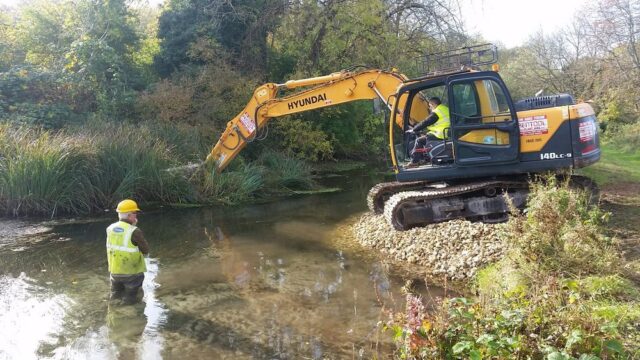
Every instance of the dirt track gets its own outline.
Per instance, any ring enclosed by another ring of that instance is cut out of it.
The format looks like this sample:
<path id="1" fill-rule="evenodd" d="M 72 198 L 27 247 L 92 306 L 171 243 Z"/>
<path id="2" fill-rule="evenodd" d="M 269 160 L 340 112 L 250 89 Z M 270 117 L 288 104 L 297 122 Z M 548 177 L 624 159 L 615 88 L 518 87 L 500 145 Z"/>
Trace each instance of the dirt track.
<path id="1" fill-rule="evenodd" d="M 620 249 L 624 258 L 625 265 L 624 267 L 628 276 L 632 278 L 640 284 L 640 183 L 618 183 L 610 185 L 603 186 L 601 190 L 601 208 L 611 213 L 611 217 L 609 227 L 613 235 L 620 240 Z"/>

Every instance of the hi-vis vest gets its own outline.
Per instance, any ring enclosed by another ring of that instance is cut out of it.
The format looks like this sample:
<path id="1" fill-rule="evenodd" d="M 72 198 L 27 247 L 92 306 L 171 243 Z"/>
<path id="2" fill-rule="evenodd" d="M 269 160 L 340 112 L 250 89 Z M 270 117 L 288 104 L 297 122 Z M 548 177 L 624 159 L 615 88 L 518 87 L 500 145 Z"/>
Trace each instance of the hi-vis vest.
<path id="1" fill-rule="evenodd" d="M 432 125 L 427 127 L 428 133 L 432 134 L 441 140 L 445 138 L 444 130 L 450 127 L 450 123 L 449 110 L 447 106 L 440 104 L 432 111 L 437 114 L 438 118 L 437 122 Z"/>
<path id="2" fill-rule="evenodd" d="M 139 250 L 137 246 L 131 243 L 132 235 L 136 227 L 123 221 L 120 221 L 111 225 L 107 229 L 107 240 L 106 242 L 109 272 L 112 274 L 122 274 L 126 275 L 142 273 L 146 271 L 146 266 L 144 260 L 143 255 Z"/>

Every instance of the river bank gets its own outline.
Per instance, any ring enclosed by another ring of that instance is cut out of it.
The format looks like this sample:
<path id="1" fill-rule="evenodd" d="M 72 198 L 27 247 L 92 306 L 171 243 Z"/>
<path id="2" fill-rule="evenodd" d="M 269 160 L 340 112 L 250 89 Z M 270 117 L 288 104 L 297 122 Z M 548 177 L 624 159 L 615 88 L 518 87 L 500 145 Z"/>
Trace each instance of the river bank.
<path id="1" fill-rule="evenodd" d="M 428 275 L 455 280 L 473 279 L 479 269 L 502 258 L 504 254 L 503 238 L 506 224 L 486 224 L 479 222 L 474 223 L 462 220 L 457 220 L 404 231 L 396 231 L 385 219 L 383 215 L 377 215 L 366 213 L 359 218 L 352 228 L 356 238 L 362 245 L 375 249 L 397 260 L 420 266 Z"/>
<path id="2" fill-rule="evenodd" d="M 397 348 L 396 356 L 411 358 L 552 358 L 556 359 L 601 358 L 635 358 L 640 355 L 640 304 L 637 299 L 640 292 L 640 246 L 637 220 L 640 208 L 637 183 L 608 184 L 601 188 L 602 197 L 599 208 L 590 206 L 589 198 L 549 179 L 547 185 L 534 184 L 526 214 L 513 218 L 506 224 L 486 226 L 458 221 L 402 232 L 392 230 L 383 219 L 366 214 L 354 221 L 353 232 L 359 243 L 379 250 L 395 261 L 416 266 L 428 274 L 437 274 L 446 279 L 463 280 L 459 284 L 460 298 L 444 298 L 435 308 L 426 306 L 423 297 L 407 286 L 406 309 L 392 315 L 385 327 L 393 333 Z"/>

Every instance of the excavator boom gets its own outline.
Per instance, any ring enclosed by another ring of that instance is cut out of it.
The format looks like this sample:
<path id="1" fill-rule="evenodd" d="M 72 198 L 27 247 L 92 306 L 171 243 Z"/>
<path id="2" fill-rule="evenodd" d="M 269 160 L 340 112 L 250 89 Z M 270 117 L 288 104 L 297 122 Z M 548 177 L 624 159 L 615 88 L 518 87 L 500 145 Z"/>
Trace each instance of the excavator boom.
<path id="1" fill-rule="evenodd" d="M 370 100 L 379 98 L 390 110 L 396 102 L 395 95 L 399 87 L 407 81 L 407 77 L 394 71 L 388 71 L 375 69 L 356 72 L 346 71 L 339 72 L 324 76 L 298 80 L 291 80 L 282 84 L 268 83 L 257 88 L 246 106 L 238 115 L 228 122 L 225 130 L 208 156 L 207 161 L 215 161 L 216 171 L 222 171 L 238 154 L 247 144 L 255 139 L 257 133 L 272 118 L 328 107 L 359 100 Z M 414 124 L 425 118 L 429 114 L 428 105 L 425 99 L 412 102 L 412 107 L 410 123 Z M 397 108 L 399 112 L 395 122 L 402 128 L 404 120 L 402 116 L 406 99 L 400 99 Z M 277 94 L 282 90 L 291 90 L 301 88 L 306 88 L 300 91 L 280 97 Z"/>

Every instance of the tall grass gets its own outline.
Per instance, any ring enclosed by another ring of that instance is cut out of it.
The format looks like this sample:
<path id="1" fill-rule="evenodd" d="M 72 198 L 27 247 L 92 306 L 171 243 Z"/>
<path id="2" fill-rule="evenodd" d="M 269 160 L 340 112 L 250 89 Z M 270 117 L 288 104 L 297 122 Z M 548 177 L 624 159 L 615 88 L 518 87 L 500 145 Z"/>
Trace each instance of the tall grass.
<path id="1" fill-rule="evenodd" d="M 264 177 L 265 169 L 256 165 L 248 165 L 242 164 L 232 169 L 228 169 L 224 172 L 220 173 L 216 172 L 212 165 L 204 173 L 201 184 L 201 191 L 207 202 L 215 202 L 231 205 L 245 202 L 258 196 L 260 191 L 264 189 Z"/>
<path id="2" fill-rule="evenodd" d="M 268 171 L 267 177 L 266 181 L 270 188 L 292 190 L 306 190 L 310 189 L 315 185 L 312 179 L 311 167 L 303 161 L 274 152 L 266 152 L 256 161 L 263 165 Z"/>
<path id="3" fill-rule="evenodd" d="M 312 178 L 311 169 L 305 162 L 273 152 L 267 152 L 260 156 L 255 162 L 247 164 L 240 159 L 236 160 L 230 168 L 221 173 L 216 173 L 211 167 L 204 172 L 200 182 L 201 192 L 209 202 L 219 202 L 227 204 L 236 204 L 273 195 L 288 194 L 295 190 L 302 190 L 311 189 L 315 184 Z"/>
<path id="4" fill-rule="evenodd" d="M 38 134 L 25 128 L 13 129 L 3 126 L 0 132 L 1 153 L 0 162 L 0 208 L 5 215 L 17 216 L 27 214 L 49 215 L 54 216 L 58 213 L 85 213 L 90 211 L 91 207 L 92 186 L 87 175 L 91 168 L 91 160 L 87 155 L 75 150 L 83 147 L 83 142 L 61 135 L 52 135 L 48 133 Z"/>
<path id="5" fill-rule="evenodd" d="M 85 129 L 82 133 L 71 134 L 64 132 L 52 133 L 23 128 L 14 129 L 3 125 L 0 130 L 0 209 L 5 215 L 18 216 L 32 214 L 54 216 L 60 214 L 86 214 L 92 211 L 113 207 L 122 198 L 131 197 L 141 201 L 184 202 L 195 198 L 192 187 L 186 178 L 163 170 L 175 164 L 168 146 L 160 140 L 152 137 L 143 129 L 124 126 L 106 125 L 100 128 Z"/>
<path id="6" fill-rule="evenodd" d="M 178 165 L 170 146 L 161 139 L 153 136 L 148 128 L 123 125 L 104 124 L 85 131 L 92 140 L 92 150 L 95 166 L 90 176 L 94 188 L 97 206 L 106 207 L 111 206 L 123 198 L 133 197 L 142 200 L 172 203 L 193 201 L 194 197 L 191 187 L 187 179 L 175 173 L 163 170 Z"/>
<path id="7" fill-rule="evenodd" d="M 149 122 L 140 123 L 140 127 L 148 129 L 149 133 L 152 138 L 162 139 L 166 143 L 171 145 L 171 153 L 179 163 L 199 162 L 206 158 L 212 144 L 204 138 L 196 128 L 183 125 L 163 122 Z"/>
<path id="8" fill-rule="evenodd" d="M 187 144 L 192 137 L 189 131 L 173 132 L 167 127 L 105 123 L 93 121 L 82 127 L 54 133 L 25 128 L 12 128 L 5 125 L 0 126 L 0 213 L 11 216 L 36 215 L 82 214 L 113 208 L 122 198 L 133 198 L 140 202 L 181 203 L 214 203 L 235 204 L 302 189 L 314 187 L 310 167 L 303 162 L 274 153 L 267 153 L 251 164 L 244 164 L 240 158 L 223 174 L 215 174 L 211 169 L 198 172 L 198 176 L 190 178 L 178 171 L 166 171 L 197 157 L 202 145 L 201 138 L 193 137 L 194 144 Z"/>

